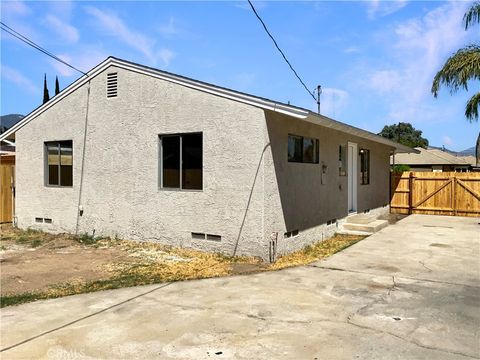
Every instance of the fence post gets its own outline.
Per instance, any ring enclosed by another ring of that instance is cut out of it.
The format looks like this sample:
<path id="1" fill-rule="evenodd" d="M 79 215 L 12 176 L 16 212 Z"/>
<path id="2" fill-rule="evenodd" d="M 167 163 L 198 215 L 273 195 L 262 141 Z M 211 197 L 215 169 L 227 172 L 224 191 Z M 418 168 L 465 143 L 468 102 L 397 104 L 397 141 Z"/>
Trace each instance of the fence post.
<path id="1" fill-rule="evenodd" d="M 452 197 L 452 206 L 454 214 L 454 216 L 457 216 L 456 201 L 456 176 L 454 173 L 453 177 L 452 186 L 452 192 L 453 196 Z"/>
<path id="2" fill-rule="evenodd" d="M 409 175 L 409 190 L 408 213 L 409 215 L 412 214 L 413 206 L 413 189 L 414 177 L 412 172 L 410 172 Z"/>

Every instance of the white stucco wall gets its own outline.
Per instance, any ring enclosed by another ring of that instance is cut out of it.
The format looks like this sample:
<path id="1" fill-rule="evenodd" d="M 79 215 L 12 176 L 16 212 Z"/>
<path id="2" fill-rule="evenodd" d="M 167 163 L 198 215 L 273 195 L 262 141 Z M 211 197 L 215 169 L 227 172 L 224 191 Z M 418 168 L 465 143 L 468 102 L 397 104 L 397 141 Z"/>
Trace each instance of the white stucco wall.
<path id="1" fill-rule="evenodd" d="M 264 143 L 264 112 L 257 108 L 128 71 L 112 68 L 91 80 L 91 88 L 81 205 L 85 211 L 79 219 L 79 233 L 85 233 L 123 238 L 163 242 L 171 245 L 192 247 L 231 254 L 238 238 L 238 253 L 261 255 L 263 238 L 263 166 L 259 166 Z M 20 227 L 39 227 L 47 231 L 62 232 L 74 232 L 76 228 L 87 88 L 84 86 L 36 118 L 17 132 L 17 220 Z M 159 134 L 196 132 L 203 131 L 203 191 L 175 191 L 158 189 L 159 159 Z M 73 139 L 74 183 L 73 188 L 51 188 L 44 185 L 44 141 Z M 106 72 L 118 71 L 119 86 L 118 97 L 106 99 Z M 221 235 L 222 242 L 192 239 L 191 232 L 198 232 Z M 52 225 L 34 223 L 35 216 L 53 219 Z M 255 173 L 258 179 L 254 185 Z"/>

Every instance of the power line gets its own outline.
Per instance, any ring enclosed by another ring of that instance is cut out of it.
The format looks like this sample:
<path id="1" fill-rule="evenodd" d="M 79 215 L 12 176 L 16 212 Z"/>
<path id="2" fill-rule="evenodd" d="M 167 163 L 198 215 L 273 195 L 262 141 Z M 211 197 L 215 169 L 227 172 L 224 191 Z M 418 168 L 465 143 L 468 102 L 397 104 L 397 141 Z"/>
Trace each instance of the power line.
<path id="1" fill-rule="evenodd" d="M 313 92 L 308 89 L 308 88 L 298 74 L 289 61 L 284 53 L 280 48 L 276 41 L 269 31 L 264 22 L 257 12 L 254 6 L 250 0 L 247 0 L 253 11 L 256 16 L 263 26 L 264 29 L 273 42 L 275 46 L 282 56 L 299 81 L 314 100 L 317 100 Z"/>
<path id="2" fill-rule="evenodd" d="M 65 61 L 50 52 L 34 42 L 25 36 L 19 33 L 4 23 L 0 21 L 1 26 L 1 30 L 2 30 L 8 33 L 21 41 L 38 50 L 46 55 L 63 64 L 79 72 L 84 75 L 88 75 L 86 73 L 71 65 Z"/>

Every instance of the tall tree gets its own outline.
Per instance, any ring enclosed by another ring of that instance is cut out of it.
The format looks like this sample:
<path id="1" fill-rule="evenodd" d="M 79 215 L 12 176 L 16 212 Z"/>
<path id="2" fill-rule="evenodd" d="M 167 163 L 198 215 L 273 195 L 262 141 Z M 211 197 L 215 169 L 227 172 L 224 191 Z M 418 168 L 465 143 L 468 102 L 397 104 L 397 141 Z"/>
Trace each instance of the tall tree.
<path id="1" fill-rule="evenodd" d="M 480 46 L 477 44 L 471 44 L 459 50 L 447 60 L 443 67 L 436 75 L 433 82 L 431 91 L 436 98 L 442 83 L 450 89 L 450 93 L 452 94 L 462 88 L 468 91 L 468 82 L 472 80 L 480 80 Z M 480 105 L 480 92 L 476 92 L 468 101 L 465 110 L 465 116 L 469 122 L 478 121 L 479 113 L 478 109 Z M 463 20 L 466 31 L 473 25 L 480 22 L 480 2 L 473 3 L 464 15 Z M 477 166 L 480 162 L 480 132 L 477 137 L 476 156 Z"/>
<path id="2" fill-rule="evenodd" d="M 47 86 L 46 73 L 44 76 L 44 89 L 43 100 L 43 104 L 44 104 L 49 101 L 50 98 L 49 93 Z"/>
<path id="3" fill-rule="evenodd" d="M 427 139 L 422 137 L 422 131 L 416 129 L 409 123 L 399 122 L 398 124 L 386 125 L 378 135 L 389 139 L 409 147 L 421 147 L 426 148 L 429 143 Z"/>
<path id="4" fill-rule="evenodd" d="M 58 95 L 60 91 L 59 85 L 58 76 L 56 76 L 55 85 L 55 95 Z"/>

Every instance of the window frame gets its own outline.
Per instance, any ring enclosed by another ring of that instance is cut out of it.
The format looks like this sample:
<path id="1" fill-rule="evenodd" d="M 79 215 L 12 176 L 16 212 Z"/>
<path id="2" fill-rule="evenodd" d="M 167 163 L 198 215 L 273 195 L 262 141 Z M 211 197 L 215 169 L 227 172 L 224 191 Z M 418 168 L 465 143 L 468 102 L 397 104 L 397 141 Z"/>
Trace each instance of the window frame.
<path id="1" fill-rule="evenodd" d="M 360 185 L 369 185 L 370 183 L 370 151 L 371 150 L 362 148 L 361 150 L 360 148 L 360 177 L 361 177 L 360 181 Z"/>
<path id="2" fill-rule="evenodd" d="M 204 155 L 204 139 L 202 131 L 195 131 L 197 132 L 174 133 L 167 133 L 158 135 L 158 148 L 159 159 L 158 178 L 158 189 L 164 191 L 203 192 L 204 186 L 204 161 L 203 163 Z M 183 184 L 183 138 L 186 135 L 201 135 L 202 145 L 202 166 L 201 170 L 202 178 L 202 189 L 188 189 L 182 188 Z M 162 139 L 168 137 L 179 137 L 179 187 L 163 187 L 163 148 Z"/>
<path id="3" fill-rule="evenodd" d="M 318 164 L 320 163 L 319 158 L 320 158 L 319 147 L 319 139 L 317 138 L 306 136 L 297 135 L 290 133 L 288 133 L 287 142 L 287 162 L 292 163 L 314 164 Z M 300 138 L 301 140 L 301 161 L 291 160 L 290 161 L 288 149 L 289 147 L 289 141 L 290 137 L 296 138 Z M 304 145 L 305 139 L 310 139 L 314 141 L 314 150 L 316 150 L 313 155 L 314 157 L 314 161 L 312 162 L 308 162 L 304 161 Z"/>
<path id="4" fill-rule="evenodd" d="M 43 147 L 44 145 L 44 186 L 54 188 L 73 188 L 74 178 L 74 174 L 73 163 L 74 159 L 73 154 L 74 147 L 73 146 L 73 142 L 72 138 L 67 140 L 63 140 L 45 141 Z M 61 178 L 61 144 L 66 142 L 71 142 L 72 160 L 71 159 L 72 165 L 72 185 L 62 185 Z M 58 184 L 49 184 L 50 172 L 48 160 L 48 145 L 58 145 L 58 150 L 57 154 L 58 158 Z"/>

